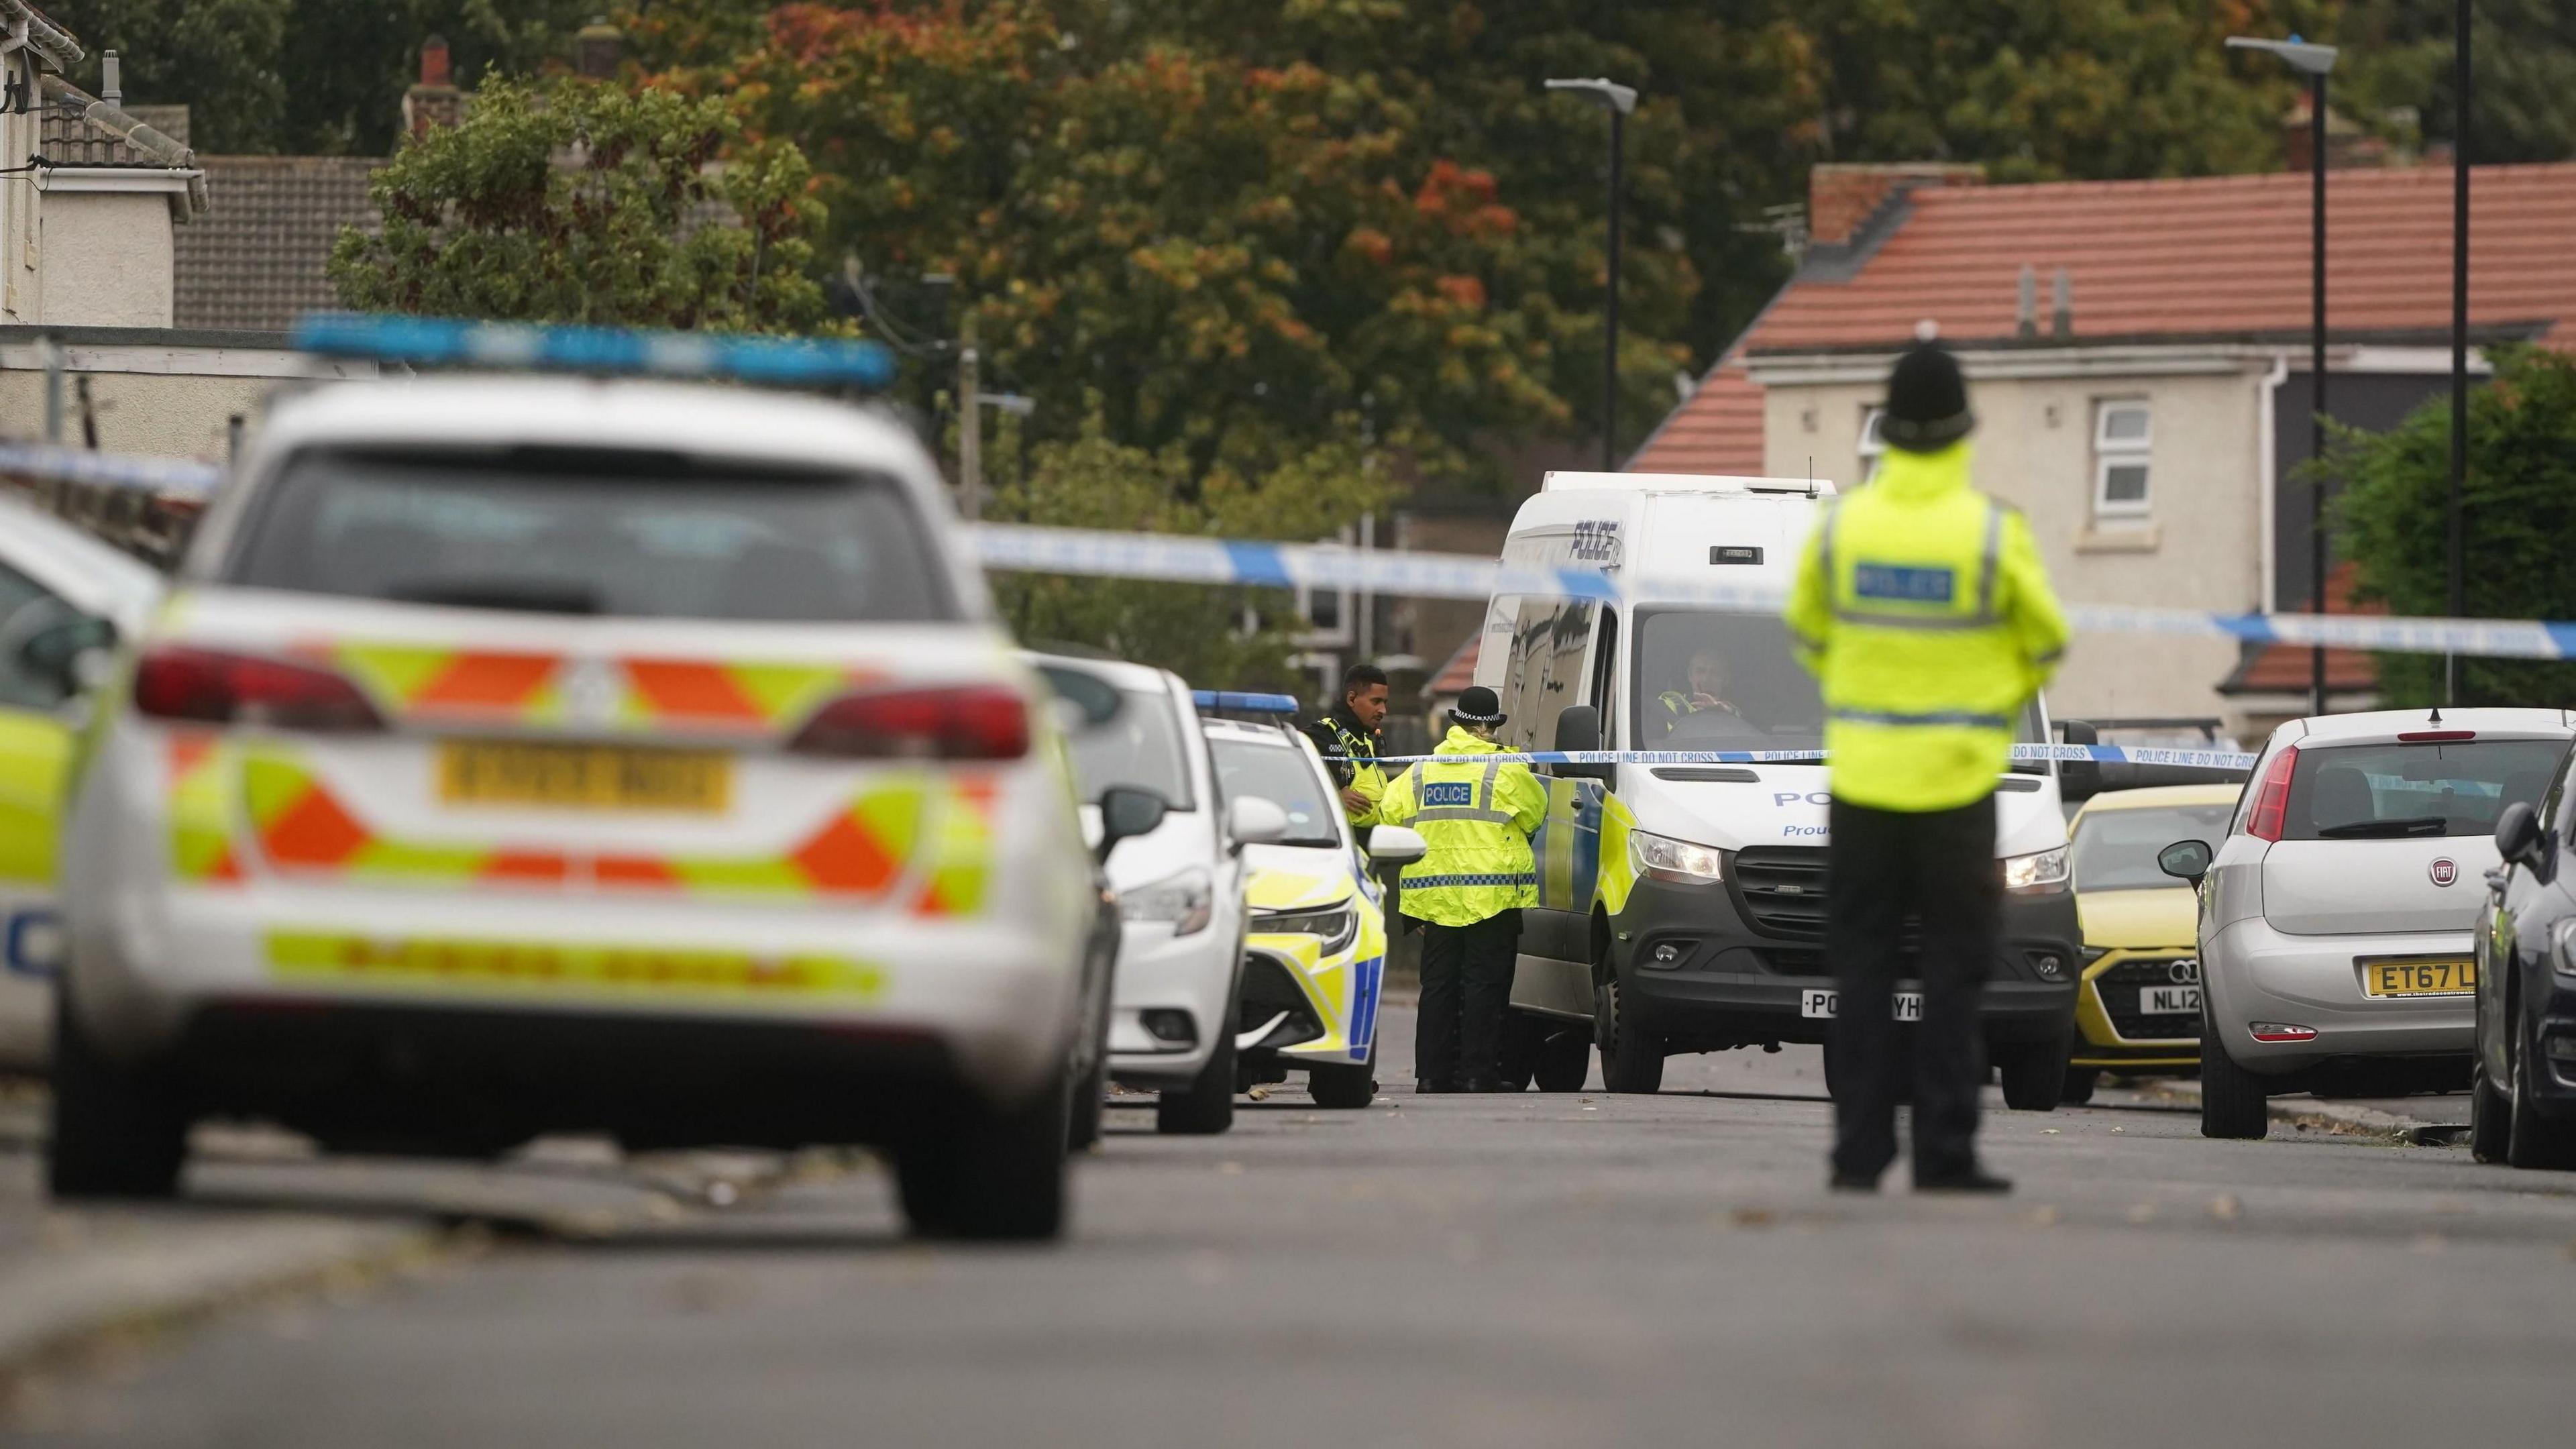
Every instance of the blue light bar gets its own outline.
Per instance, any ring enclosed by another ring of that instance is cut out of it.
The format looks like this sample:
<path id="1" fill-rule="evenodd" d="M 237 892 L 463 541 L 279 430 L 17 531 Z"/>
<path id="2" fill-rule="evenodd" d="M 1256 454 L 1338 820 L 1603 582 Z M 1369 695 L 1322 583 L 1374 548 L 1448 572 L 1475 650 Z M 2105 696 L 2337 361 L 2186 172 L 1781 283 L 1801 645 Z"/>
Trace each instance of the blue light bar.
<path id="1" fill-rule="evenodd" d="M 897 366 L 892 352 L 876 342 L 490 322 L 377 314 L 317 313 L 302 317 L 292 333 L 292 346 L 320 356 L 434 367 L 463 367 L 730 380 L 793 386 L 848 386 L 879 391 L 893 382 Z"/>
<path id="2" fill-rule="evenodd" d="M 1300 707 L 1295 697 L 1285 694 L 1200 690 L 1193 693 L 1194 704 L 1202 711 L 1232 711 L 1246 713 L 1294 715 Z"/>

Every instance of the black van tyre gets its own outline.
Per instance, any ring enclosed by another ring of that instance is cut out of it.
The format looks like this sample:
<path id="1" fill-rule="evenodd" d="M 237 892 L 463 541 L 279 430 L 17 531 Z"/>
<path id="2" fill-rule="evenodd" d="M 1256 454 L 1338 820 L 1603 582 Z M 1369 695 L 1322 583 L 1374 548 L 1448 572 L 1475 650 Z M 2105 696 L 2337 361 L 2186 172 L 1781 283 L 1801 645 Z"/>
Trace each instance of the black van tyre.
<path id="1" fill-rule="evenodd" d="M 1216 1135 L 1228 1131 L 1232 1125 L 1237 1071 L 1237 1054 L 1232 1007 L 1215 1026 L 1217 1042 L 1199 1076 L 1186 1087 L 1160 1092 L 1156 1112 L 1157 1131 L 1167 1135 Z"/>
<path id="2" fill-rule="evenodd" d="M 2102 1074 L 2099 1068 L 2078 1068 L 2069 1063 L 2059 1097 L 2061 1104 L 2082 1105 L 2090 1102 L 2099 1084 Z"/>
<path id="3" fill-rule="evenodd" d="M 2511 1124 L 2512 1102 L 2507 1094 L 2492 1084 L 2486 1071 L 2482 1049 L 2473 1067 L 2468 1142 L 2474 1160 L 2483 1163 L 2501 1163 L 2507 1160 Z"/>
<path id="4" fill-rule="evenodd" d="M 1596 1024 L 1605 1090 L 1618 1094 L 1652 1094 L 1659 1091 L 1665 1059 L 1661 1040 L 1640 1030 L 1626 1018 L 1622 1008 L 1622 991 L 1614 967 L 1605 960 L 1602 964 L 1602 982 L 1597 989 Z"/>
<path id="5" fill-rule="evenodd" d="M 1378 1088 L 1373 1062 L 1356 1064 L 1317 1064 L 1307 1070 L 1310 1097 L 1318 1107 L 1335 1110 L 1365 1109 L 1374 1101 Z"/>
<path id="6" fill-rule="evenodd" d="M 2517 1050 L 2512 1053 L 2513 1081 L 2505 1157 L 2517 1169 L 2576 1169 L 2576 1123 L 2543 1118 L 2532 1102 L 2530 1051 Z"/>
<path id="7" fill-rule="evenodd" d="M 1559 1021 L 1545 1023 L 1549 1029 L 1541 1044 L 1536 1060 L 1534 1079 L 1539 1091 L 1551 1093 L 1580 1092 L 1588 1082 L 1591 1068 L 1591 1042 L 1588 1034 L 1579 1027 Z M 1660 1080 L 1660 1059 L 1657 1074 Z"/>
<path id="8" fill-rule="evenodd" d="M 70 1005 L 67 981 L 55 993 L 55 1033 L 51 1077 L 52 1115 L 48 1164 L 48 1189 L 55 1199 L 166 1199 L 175 1197 L 185 1160 L 189 1118 L 167 1087 L 147 1074 L 121 1067 L 104 1057 L 87 1040 Z"/>
<path id="9" fill-rule="evenodd" d="M 2205 1138 L 2258 1140 L 2268 1136 L 2268 1088 L 2264 1079 L 2236 1064 L 2223 1048 L 2214 1024 L 2205 1019 L 2200 1047 L 2201 1133 Z"/>
<path id="10" fill-rule="evenodd" d="M 1060 1237 L 1065 1223 L 1068 1192 L 1067 1142 L 1071 1087 L 1067 1073 L 1059 1071 L 1047 1091 L 1010 1109 L 998 1109 L 973 1099 L 961 1105 L 944 1130 L 914 1141 L 897 1156 L 899 1196 L 912 1229 L 919 1236 L 994 1241 L 1042 1241 Z"/>
<path id="11" fill-rule="evenodd" d="M 2068 1069 L 2068 1043 L 2063 1037 L 2037 1043 L 2016 1043 L 1997 1048 L 1995 1056 L 2003 1099 L 2008 1109 L 2051 1113 L 2062 1103 Z"/>

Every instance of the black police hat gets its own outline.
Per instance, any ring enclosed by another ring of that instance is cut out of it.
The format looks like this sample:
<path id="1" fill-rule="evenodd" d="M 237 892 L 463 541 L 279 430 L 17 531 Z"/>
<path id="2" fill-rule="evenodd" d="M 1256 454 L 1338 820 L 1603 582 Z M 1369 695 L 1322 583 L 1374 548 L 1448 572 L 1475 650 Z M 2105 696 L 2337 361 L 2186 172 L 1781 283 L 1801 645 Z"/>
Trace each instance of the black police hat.
<path id="1" fill-rule="evenodd" d="M 1462 724 L 1499 726 L 1508 718 L 1501 710 L 1498 697 L 1492 689 L 1482 686 L 1472 686 L 1461 693 L 1456 704 L 1450 711 L 1451 719 Z"/>
<path id="2" fill-rule="evenodd" d="M 1919 452 L 1936 451 L 1967 435 L 1977 422 L 1969 407 L 1962 372 L 1951 353 L 1936 343 L 1925 341 L 1904 353 L 1891 373 L 1880 433 L 1889 446 Z"/>

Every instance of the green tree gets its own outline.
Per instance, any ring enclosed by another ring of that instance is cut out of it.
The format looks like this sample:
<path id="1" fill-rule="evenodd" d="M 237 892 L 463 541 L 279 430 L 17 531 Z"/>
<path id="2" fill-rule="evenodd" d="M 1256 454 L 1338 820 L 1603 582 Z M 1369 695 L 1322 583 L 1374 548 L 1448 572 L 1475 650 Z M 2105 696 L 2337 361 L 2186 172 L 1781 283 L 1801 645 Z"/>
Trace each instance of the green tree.
<path id="1" fill-rule="evenodd" d="M 792 143 L 745 141 L 740 122 L 722 102 L 570 79 L 534 88 L 498 79 L 485 84 L 463 123 L 406 146 L 370 185 L 383 221 L 381 235 L 344 231 L 330 258 L 330 276 L 346 304 L 362 310 L 718 330 L 809 331 L 827 320 L 823 296 L 811 273 L 822 208 L 809 194 L 809 168 Z"/>
<path id="2" fill-rule="evenodd" d="M 2538 348 L 2494 349 L 2495 377 L 2471 396 L 2466 500 L 2468 616 L 2513 619 L 2576 619 L 2576 491 L 2576 357 Z M 2336 509 L 2336 547 L 2357 566 L 2357 598 L 2384 602 L 2400 615 L 2447 615 L 2448 399 L 2437 397 L 2386 434 L 2345 433 L 2329 461 L 2329 473 L 2346 481 Z M 2461 704 L 2562 706 L 2576 704 L 2576 664 L 2474 658 L 2461 661 Z M 2378 668 L 2384 697 L 2394 706 L 2425 706 L 2441 699 L 2442 660 L 2436 655 L 2382 655 Z"/>

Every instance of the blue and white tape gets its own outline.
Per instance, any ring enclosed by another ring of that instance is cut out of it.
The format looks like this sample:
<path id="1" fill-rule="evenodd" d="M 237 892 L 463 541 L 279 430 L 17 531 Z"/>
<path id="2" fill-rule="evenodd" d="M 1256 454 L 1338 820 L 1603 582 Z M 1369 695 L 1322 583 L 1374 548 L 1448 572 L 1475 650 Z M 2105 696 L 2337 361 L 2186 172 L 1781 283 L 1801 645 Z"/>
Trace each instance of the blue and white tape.
<path id="1" fill-rule="evenodd" d="M 1686 750 L 1623 750 L 1504 752 L 1467 756 L 1409 755 L 1376 757 L 1374 764 L 1397 765 L 1438 760 L 1510 763 L 1539 765 L 1624 763 L 1648 766 L 1722 764 L 1815 764 L 1826 758 L 1822 749 L 1753 751 Z M 2018 744 L 2010 750 L 2015 762 L 2083 761 L 2250 772 L 2257 757 L 2245 752 L 2155 747 L 2063 744 Z M 1329 762 L 1347 762 L 1351 756 L 1325 756 Z"/>
<path id="2" fill-rule="evenodd" d="M 0 443 L 0 473 L 71 482 L 86 486 L 131 489 L 163 495 L 201 497 L 212 492 L 222 475 L 217 465 L 184 458 L 103 453 L 41 444 Z"/>

